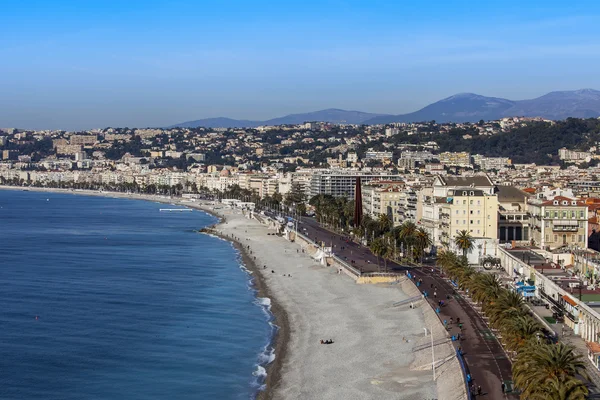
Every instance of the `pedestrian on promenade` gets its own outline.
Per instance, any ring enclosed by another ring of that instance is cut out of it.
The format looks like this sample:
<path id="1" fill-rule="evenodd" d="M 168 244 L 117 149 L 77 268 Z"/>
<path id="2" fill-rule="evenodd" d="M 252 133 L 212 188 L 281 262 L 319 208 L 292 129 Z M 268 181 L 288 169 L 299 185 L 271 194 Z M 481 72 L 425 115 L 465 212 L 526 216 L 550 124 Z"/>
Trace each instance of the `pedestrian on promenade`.
<path id="1" fill-rule="evenodd" d="M 437 291 L 434 291 L 434 298 L 437 298 Z"/>
<path id="2" fill-rule="evenodd" d="M 450 317 L 450 324 L 453 324 L 454 320 L 453 322 L 453 317 Z"/>
<path id="3" fill-rule="evenodd" d="M 481 385 L 478 385 L 477 390 L 477 395 L 480 396 L 482 395 L 482 389 Z"/>
<path id="4" fill-rule="evenodd" d="M 503 381 L 501 385 L 502 393 L 504 394 L 506 391 L 506 386 L 504 382 Z"/>

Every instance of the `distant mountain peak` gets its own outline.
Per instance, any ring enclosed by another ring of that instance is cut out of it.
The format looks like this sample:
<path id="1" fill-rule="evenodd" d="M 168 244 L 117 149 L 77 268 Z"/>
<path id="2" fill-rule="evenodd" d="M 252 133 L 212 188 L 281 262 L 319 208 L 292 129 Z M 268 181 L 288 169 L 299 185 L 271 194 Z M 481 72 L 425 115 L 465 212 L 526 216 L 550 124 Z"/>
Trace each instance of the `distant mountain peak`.
<path id="1" fill-rule="evenodd" d="M 589 118 L 600 116 L 600 91 L 587 88 L 570 91 L 554 91 L 534 99 L 514 101 L 502 98 L 484 96 L 473 93 L 459 93 L 431 104 L 413 113 L 398 115 L 377 114 L 332 108 L 306 113 L 292 114 L 264 121 L 236 120 L 222 117 L 197 120 L 174 125 L 184 127 L 245 127 L 250 128 L 265 125 L 295 125 L 313 121 L 335 123 L 360 124 L 387 124 L 397 122 L 418 122 L 435 120 L 439 122 L 475 122 L 481 120 L 495 120 L 512 116 L 537 117 L 558 120 L 570 117 Z"/>

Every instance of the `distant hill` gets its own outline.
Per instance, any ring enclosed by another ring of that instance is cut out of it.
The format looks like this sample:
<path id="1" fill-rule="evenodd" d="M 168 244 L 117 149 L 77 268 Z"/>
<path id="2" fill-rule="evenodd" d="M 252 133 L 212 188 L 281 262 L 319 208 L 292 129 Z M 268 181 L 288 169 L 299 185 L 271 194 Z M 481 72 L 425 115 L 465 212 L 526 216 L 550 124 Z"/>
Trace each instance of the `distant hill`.
<path id="1" fill-rule="evenodd" d="M 307 113 L 293 114 L 264 121 L 238 120 L 223 117 L 203 119 L 176 124 L 171 127 L 207 127 L 211 128 L 220 127 L 228 128 L 233 127 L 246 127 L 250 128 L 265 125 L 299 124 L 311 121 L 371 125 L 398 122 L 418 122 L 434 120 L 438 122 L 476 122 L 480 120 L 493 120 L 512 116 L 539 117 L 555 120 L 559 120 L 571 117 L 589 118 L 600 116 L 600 91 L 588 89 L 571 91 L 556 91 L 531 100 L 522 100 L 516 101 L 500 98 L 488 97 L 470 93 L 463 93 L 452 96 L 431 104 L 415 112 L 397 115 L 378 114 L 337 109 L 329 109 Z"/>
<path id="2" fill-rule="evenodd" d="M 275 125 L 298 124 L 315 121 L 322 122 L 337 123 L 360 124 L 367 120 L 384 115 L 357 111 L 348 111 L 334 108 L 312 112 L 294 114 L 263 121 L 237 120 L 223 117 L 217 118 L 211 118 L 185 122 L 173 125 L 172 127 L 207 127 L 211 128 L 220 127 L 228 128 L 235 127 L 246 127 L 251 128 L 264 125 Z"/>
<path id="3" fill-rule="evenodd" d="M 173 125 L 168 127 L 169 128 L 179 127 L 192 128 L 198 127 L 217 128 L 221 127 L 226 128 L 244 127 L 251 128 L 256 127 L 261 125 L 260 121 L 241 120 L 237 120 L 229 118 L 221 117 L 215 118 L 209 118 L 185 122 Z"/>
<path id="4" fill-rule="evenodd" d="M 363 122 L 367 124 L 383 124 L 395 122 L 414 122 L 434 120 L 438 122 L 475 122 L 481 120 L 493 120 L 513 116 L 540 117 L 555 120 L 560 120 L 569 117 L 576 117 L 587 118 L 600 116 L 600 91 L 589 89 L 583 89 L 574 91 L 562 91 L 552 92 L 534 99 L 516 101 L 499 98 L 487 97 L 470 93 L 458 94 L 439 101 L 413 113 L 390 116 L 377 117 Z"/>

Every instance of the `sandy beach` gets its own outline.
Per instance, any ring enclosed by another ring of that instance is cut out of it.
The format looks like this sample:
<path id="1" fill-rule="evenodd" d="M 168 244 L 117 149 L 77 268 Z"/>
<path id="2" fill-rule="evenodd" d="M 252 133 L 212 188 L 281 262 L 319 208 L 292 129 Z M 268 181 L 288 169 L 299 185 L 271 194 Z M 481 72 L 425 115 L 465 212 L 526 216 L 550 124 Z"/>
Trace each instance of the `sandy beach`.
<path id="1" fill-rule="evenodd" d="M 270 297 L 275 321 L 280 328 L 274 345 L 276 358 L 267 368 L 267 390 L 259 394 L 259 398 L 280 399 L 464 399 L 466 395 L 461 371 L 450 344 L 437 342 L 447 337 L 447 333 L 430 307 L 419 300 L 412 309 L 407 305 L 394 308 L 393 304 L 418 294 L 418 290 L 405 278 L 397 284 L 360 285 L 344 274 L 338 274 L 336 268 L 322 266 L 310 257 L 309 250 L 278 236 L 267 234 L 274 232 L 255 219 L 249 219 L 239 211 L 221 207 L 216 210 L 211 205 L 157 196 L 59 190 L 66 193 L 149 200 L 183 205 L 204 210 L 225 219 L 215 228 L 222 237 L 235 238 L 247 265 L 254 275 L 259 297 Z M 435 340 L 436 378 L 434 382 L 431 367 L 432 357 L 430 345 L 431 336 L 425 336 L 425 327 Z M 329 345 L 320 344 L 321 340 L 333 339 L 334 343 Z"/>
<path id="2" fill-rule="evenodd" d="M 438 365 L 437 381 L 433 381 L 431 366 L 431 350 L 428 345 L 423 351 L 413 351 L 430 340 L 430 336 L 424 337 L 424 327 L 433 327 L 435 341 L 445 337 L 445 331 L 429 307 L 393 307 L 394 303 L 410 297 L 402 289 L 406 284 L 358 285 L 344 274 L 338 274 L 336 268 L 322 266 L 314 261 L 300 246 L 275 235 L 264 225 L 253 219 L 244 218 L 239 211 L 222 209 L 226 221 L 217 228 L 223 236 L 236 236 L 246 250 L 251 252 L 275 303 L 280 305 L 285 311 L 289 325 L 289 341 L 283 356 L 280 379 L 272 383 L 270 397 L 277 399 L 405 399 L 462 398 L 464 384 L 451 350 L 436 345 Z M 328 345 L 319 344 L 321 340 L 333 339 L 334 344 Z M 444 365 L 443 360 L 450 357 Z"/>

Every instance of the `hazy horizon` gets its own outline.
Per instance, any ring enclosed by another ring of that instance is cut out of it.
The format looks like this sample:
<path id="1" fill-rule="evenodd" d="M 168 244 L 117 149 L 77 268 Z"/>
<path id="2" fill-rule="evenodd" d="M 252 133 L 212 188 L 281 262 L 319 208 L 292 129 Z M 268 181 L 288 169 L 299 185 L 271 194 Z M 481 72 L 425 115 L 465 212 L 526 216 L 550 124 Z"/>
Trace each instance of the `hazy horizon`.
<path id="1" fill-rule="evenodd" d="M 173 5 L 163 1 L 88 2 L 83 6 L 74 0 L 8 2 L 3 9 L 5 29 L 0 39 L 0 50 L 5 60 L 0 66 L 0 127 L 77 130 L 107 127 L 160 127 L 197 119 L 224 117 L 236 119 L 260 120 L 331 108 L 377 113 L 398 114 L 412 112 L 445 97 L 464 92 L 516 100 L 534 98 L 556 90 L 600 89 L 600 78 L 595 71 L 600 60 L 600 34 L 595 28 L 594 1 L 584 1 L 567 5 L 558 1 L 532 1 L 525 4 L 512 0 L 475 5 L 465 1 L 431 1 L 426 5 L 376 1 L 312 1 L 280 3 L 265 1 L 206 4 L 185 0 Z"/>

